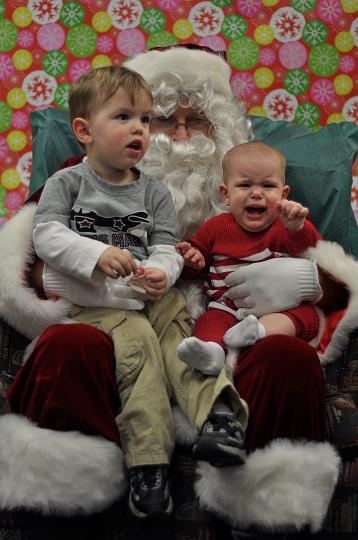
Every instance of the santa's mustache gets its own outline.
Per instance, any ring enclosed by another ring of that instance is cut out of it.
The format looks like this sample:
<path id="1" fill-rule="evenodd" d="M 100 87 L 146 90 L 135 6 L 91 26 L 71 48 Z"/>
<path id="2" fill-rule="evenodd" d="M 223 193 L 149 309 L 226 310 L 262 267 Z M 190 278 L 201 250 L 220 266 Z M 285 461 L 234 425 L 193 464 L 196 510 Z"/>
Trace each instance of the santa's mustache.
<path id="1" fill-rule="evenodd" d="M 213 140 L 200 133 L 193 135 L 189 140 L 181 141 L 173 141 L 171 137 L 163 133 L 159 133 L 151 135 L 149 149 L 139 165 L 150 166 L 150 168 L 157 168 L 160 170 L 166 169 L 170 161 L 170 167 L 190 168 L 199 166 L 202 164 L 207 164 L 207 160 L 215 154 L 216 146 Z"/>

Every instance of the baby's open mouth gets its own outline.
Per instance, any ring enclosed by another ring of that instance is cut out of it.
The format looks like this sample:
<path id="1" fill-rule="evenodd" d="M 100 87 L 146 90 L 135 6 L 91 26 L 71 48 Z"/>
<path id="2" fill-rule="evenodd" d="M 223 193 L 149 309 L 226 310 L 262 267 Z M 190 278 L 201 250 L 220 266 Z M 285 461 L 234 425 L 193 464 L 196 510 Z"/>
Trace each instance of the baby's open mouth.
<path id="1" fill-rule="evenodd" d="M 262 207 L 246 207 L 246 211 L 250 214 L 261 214 L 263 213 L 265 209 Z"/>

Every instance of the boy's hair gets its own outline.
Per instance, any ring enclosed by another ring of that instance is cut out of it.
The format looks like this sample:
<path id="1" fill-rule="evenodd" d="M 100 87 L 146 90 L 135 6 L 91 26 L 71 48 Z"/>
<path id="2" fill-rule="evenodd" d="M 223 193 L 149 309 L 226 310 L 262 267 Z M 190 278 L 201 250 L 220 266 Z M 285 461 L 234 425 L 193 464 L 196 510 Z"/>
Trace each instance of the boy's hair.
<path id="1" fill-rule="evenodd" d="M 224 182 L 227 177 L 231 166 L 231 158 L 236 154 L 242 153 L 246 154 L 252 151 L 264 153 L 268 151 L 275 154 L 279 159 L 281 163 L 283 171 L 283 175 L 285 172 L 286 160 L 283 154 L 276 148 L 268 144 L 258 140 L 254 140 L 237 145 L 229 150 L 224 156 L 222 163 L 223 175 Z M 285 181 L 285 176 L 283 176 L 283 180 Z"/>
<path id="2" fill-rule="evenodd" d="M 88 119 L 92 113 L 102 105 L 121 87 L 128 95 L 133 105 L 140 92 L 144 94 L 152 105 L 153 101 L 153 96 L 149 85 L 141 75 L 123 66 L 108 66 L 97 68 L 83 74 L 72 84 L 69 94 L 69 104 L 71 124 L 76 116 Z"/>

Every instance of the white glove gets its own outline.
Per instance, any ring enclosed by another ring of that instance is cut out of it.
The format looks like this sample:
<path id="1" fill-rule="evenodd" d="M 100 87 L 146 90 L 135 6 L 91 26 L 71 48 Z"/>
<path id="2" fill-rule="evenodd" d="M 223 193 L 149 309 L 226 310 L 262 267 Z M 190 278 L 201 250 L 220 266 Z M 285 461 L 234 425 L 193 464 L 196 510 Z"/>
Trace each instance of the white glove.
<path id="1" fill-rule="evenodd" d="M 317 267 L 314 263 L 306 259 L 296 258 L 276 258 L 265 261 L 243 266 L 226 277 L 225 282 L 229 290 L 224 294 L 233 301 L 238 308 L 237 318 L 242 319 L 251 314 L 259 317 L 268 313 L 279 312 L 296 307 L 305 301 L 317 302 L 323 294 L 319 283 Z"/>
<path id="2" fill-rule="evenodd" d="M 48 296 L 56 295 L 78 305 L 88 307 L 105 307 L 129 310 L 141 310 L 144 306 L 143 295 L 139 295 L 130 287 L 110 278 L 106 278 L 100 285 L 95 286 L 64 275 L 45 264 L 43 274 L 43 280 L 44 288 Z"/>

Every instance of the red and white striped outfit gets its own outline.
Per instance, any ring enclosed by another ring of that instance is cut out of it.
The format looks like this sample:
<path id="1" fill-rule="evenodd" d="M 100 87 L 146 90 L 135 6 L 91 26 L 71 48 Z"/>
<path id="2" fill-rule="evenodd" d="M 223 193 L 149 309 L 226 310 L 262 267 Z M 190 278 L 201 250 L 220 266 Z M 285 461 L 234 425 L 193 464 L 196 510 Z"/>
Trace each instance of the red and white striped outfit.
<path id="1" fill-rule="evenodd" d="M 194 335 L 205 341 L 217 341 L 220 345 L 224 346 L 222 338 L 224 332 L 237 322 L 235 314 L 237 308 L 231 300 L 222 297 L 227 290 L 225 283 L 225 277 L 243 265 L 251 264 L 276 257 L 293 256 L 298 255 L 308 248 L 316 245 L 321 236 L 312 224 L 306 220 L 303 228 L 295 232 L 291 232 L 286 229 L 279 218 L 267 229 L 261 232 L 248 232 L 239 225 L 231 213 L 223 213 L 210 219 L 199 228 L 195 236 L 186 240 L 200 250 L 205 259 L 206 265 L 204 270 L 198 271 L 188 268 L 184 269 L 181 276 L 185 279 L 193 279 L 203 272 L 207 273 L 207 279 L 204 285 L 204 290 L 211 300 L 208 311 L 197 320 Z M 296 329 L 296 335 L 306 341 L 310 341 L 318 332 L 319 319 L 316 310 L 309 304 L 303 304 L 298 307 L 284 312 L 292 321 Z"/>

